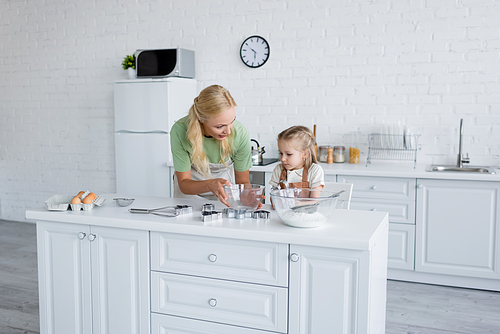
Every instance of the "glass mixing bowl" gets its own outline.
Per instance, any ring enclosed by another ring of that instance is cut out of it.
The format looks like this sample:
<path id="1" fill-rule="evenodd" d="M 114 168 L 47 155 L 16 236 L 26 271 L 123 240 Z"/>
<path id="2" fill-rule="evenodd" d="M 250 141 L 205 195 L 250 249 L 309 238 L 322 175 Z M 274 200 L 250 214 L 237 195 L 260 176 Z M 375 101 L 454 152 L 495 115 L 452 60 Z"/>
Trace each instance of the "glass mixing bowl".
<path id="1" fill-rule="evenodd" d="M 230 207 L 236 210 L 254 210 L 258 207 L 261 202 L 262 196 L 264 193 L 265 186 L 254 184 L 234 184 L 230 186 L 224 185 L 224 190 L 227 197 L 227 202 L 229 203 Z"/>
<path id="2" fill-rule="evenodd" d="M 294 227 L 316 227 L 325 223 L 336 209 L 339 193 L 324 190 L 298 189 L 293 188 L 289 189 L 274 190 L 270 193 L 272 202 L 279 218 L 287 225 Z"/>

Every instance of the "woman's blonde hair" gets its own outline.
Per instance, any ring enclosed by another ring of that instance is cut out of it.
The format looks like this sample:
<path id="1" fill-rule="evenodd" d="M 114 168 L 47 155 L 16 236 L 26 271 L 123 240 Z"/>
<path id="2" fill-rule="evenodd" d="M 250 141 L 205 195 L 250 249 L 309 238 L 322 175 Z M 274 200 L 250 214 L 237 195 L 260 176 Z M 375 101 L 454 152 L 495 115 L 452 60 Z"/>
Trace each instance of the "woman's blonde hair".
<path id="1" fill-rule="evenodd" d="M 308 153 L 305 160 L 305 167 L 310 168 L 313 163 L 318 163 L 314 147 L 316 144 L 315 138 L 312 132 L 308 127 L 302 126 L 293 126 L 281 132 L 278 136 L 278 141 L 282 140 L 289 141 L 291 146 L 297 150 L 302 152 L 307 151 Z"/>
<path id="2" fill-rule="evenodd" d="M 218 85 L 212 85 L 202 90 L 198 96 L 194 99 L 194 103 L 189 110 L 188 117 L 187 139 L 192 144 L 192 152 L 191 156 L 192 164 L 197 171 L 201 173 L 207 178 L 211 178 L 208 159 L 203 149 L 203 129 L 201 123 L 209 120 L 214 117 L 218 116 L 231 107 L 237 106 L 229 91 Z M 229 140 L 232 140 L 234 131 L 229 136 L 219 142 L 221 151 L 221 163 L 225 165 L 226 160 L 231 154 L 231 148 Z"/>

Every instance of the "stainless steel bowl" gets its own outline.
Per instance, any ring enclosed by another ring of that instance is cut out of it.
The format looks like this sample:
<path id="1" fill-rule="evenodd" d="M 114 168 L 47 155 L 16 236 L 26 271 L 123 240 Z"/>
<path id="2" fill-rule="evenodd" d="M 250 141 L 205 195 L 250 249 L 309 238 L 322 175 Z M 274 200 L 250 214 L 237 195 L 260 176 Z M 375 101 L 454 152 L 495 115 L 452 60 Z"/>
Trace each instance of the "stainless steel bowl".
<path id="1" fill-rule="evenodd" d="M 129 205 L 133 203 L 135 199 L 133 198 L 114 198 L 115 201 L 118 206 L 123 207 L 129 206 Z"/>

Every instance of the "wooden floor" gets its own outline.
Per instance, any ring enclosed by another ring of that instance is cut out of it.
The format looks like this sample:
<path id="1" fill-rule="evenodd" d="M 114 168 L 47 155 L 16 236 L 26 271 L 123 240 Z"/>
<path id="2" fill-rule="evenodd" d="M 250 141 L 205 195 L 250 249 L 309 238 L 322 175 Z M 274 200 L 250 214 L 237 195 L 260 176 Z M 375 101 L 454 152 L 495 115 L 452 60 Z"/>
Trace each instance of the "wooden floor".
<path id="1" fill-rule="evenodd" d="M 500 293 L 394 281 L 388 281 L 387 312 L 386 334 L 500 334 Z M 34 224 L 4 221 L 0 220 L 0 334 L 24 334 L 39 333 L 36 250 L 36 233 Z"/>

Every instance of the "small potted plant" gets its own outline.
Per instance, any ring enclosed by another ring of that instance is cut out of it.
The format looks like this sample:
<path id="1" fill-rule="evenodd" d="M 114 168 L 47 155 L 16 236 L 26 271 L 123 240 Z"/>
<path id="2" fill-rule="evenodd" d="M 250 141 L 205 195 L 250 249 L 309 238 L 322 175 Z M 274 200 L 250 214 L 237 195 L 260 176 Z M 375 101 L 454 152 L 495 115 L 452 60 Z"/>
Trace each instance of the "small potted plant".
<path id="1" fill-rule="evenodd" d="M 123 59 L 122 65 L 123 69 L 128 71 L 129 78 L 132 79 L 136 78 L 136 58 L 135 54 L 131 54 L 133 55 L 129 55 L 125 56 L 124 61 Z"/>

